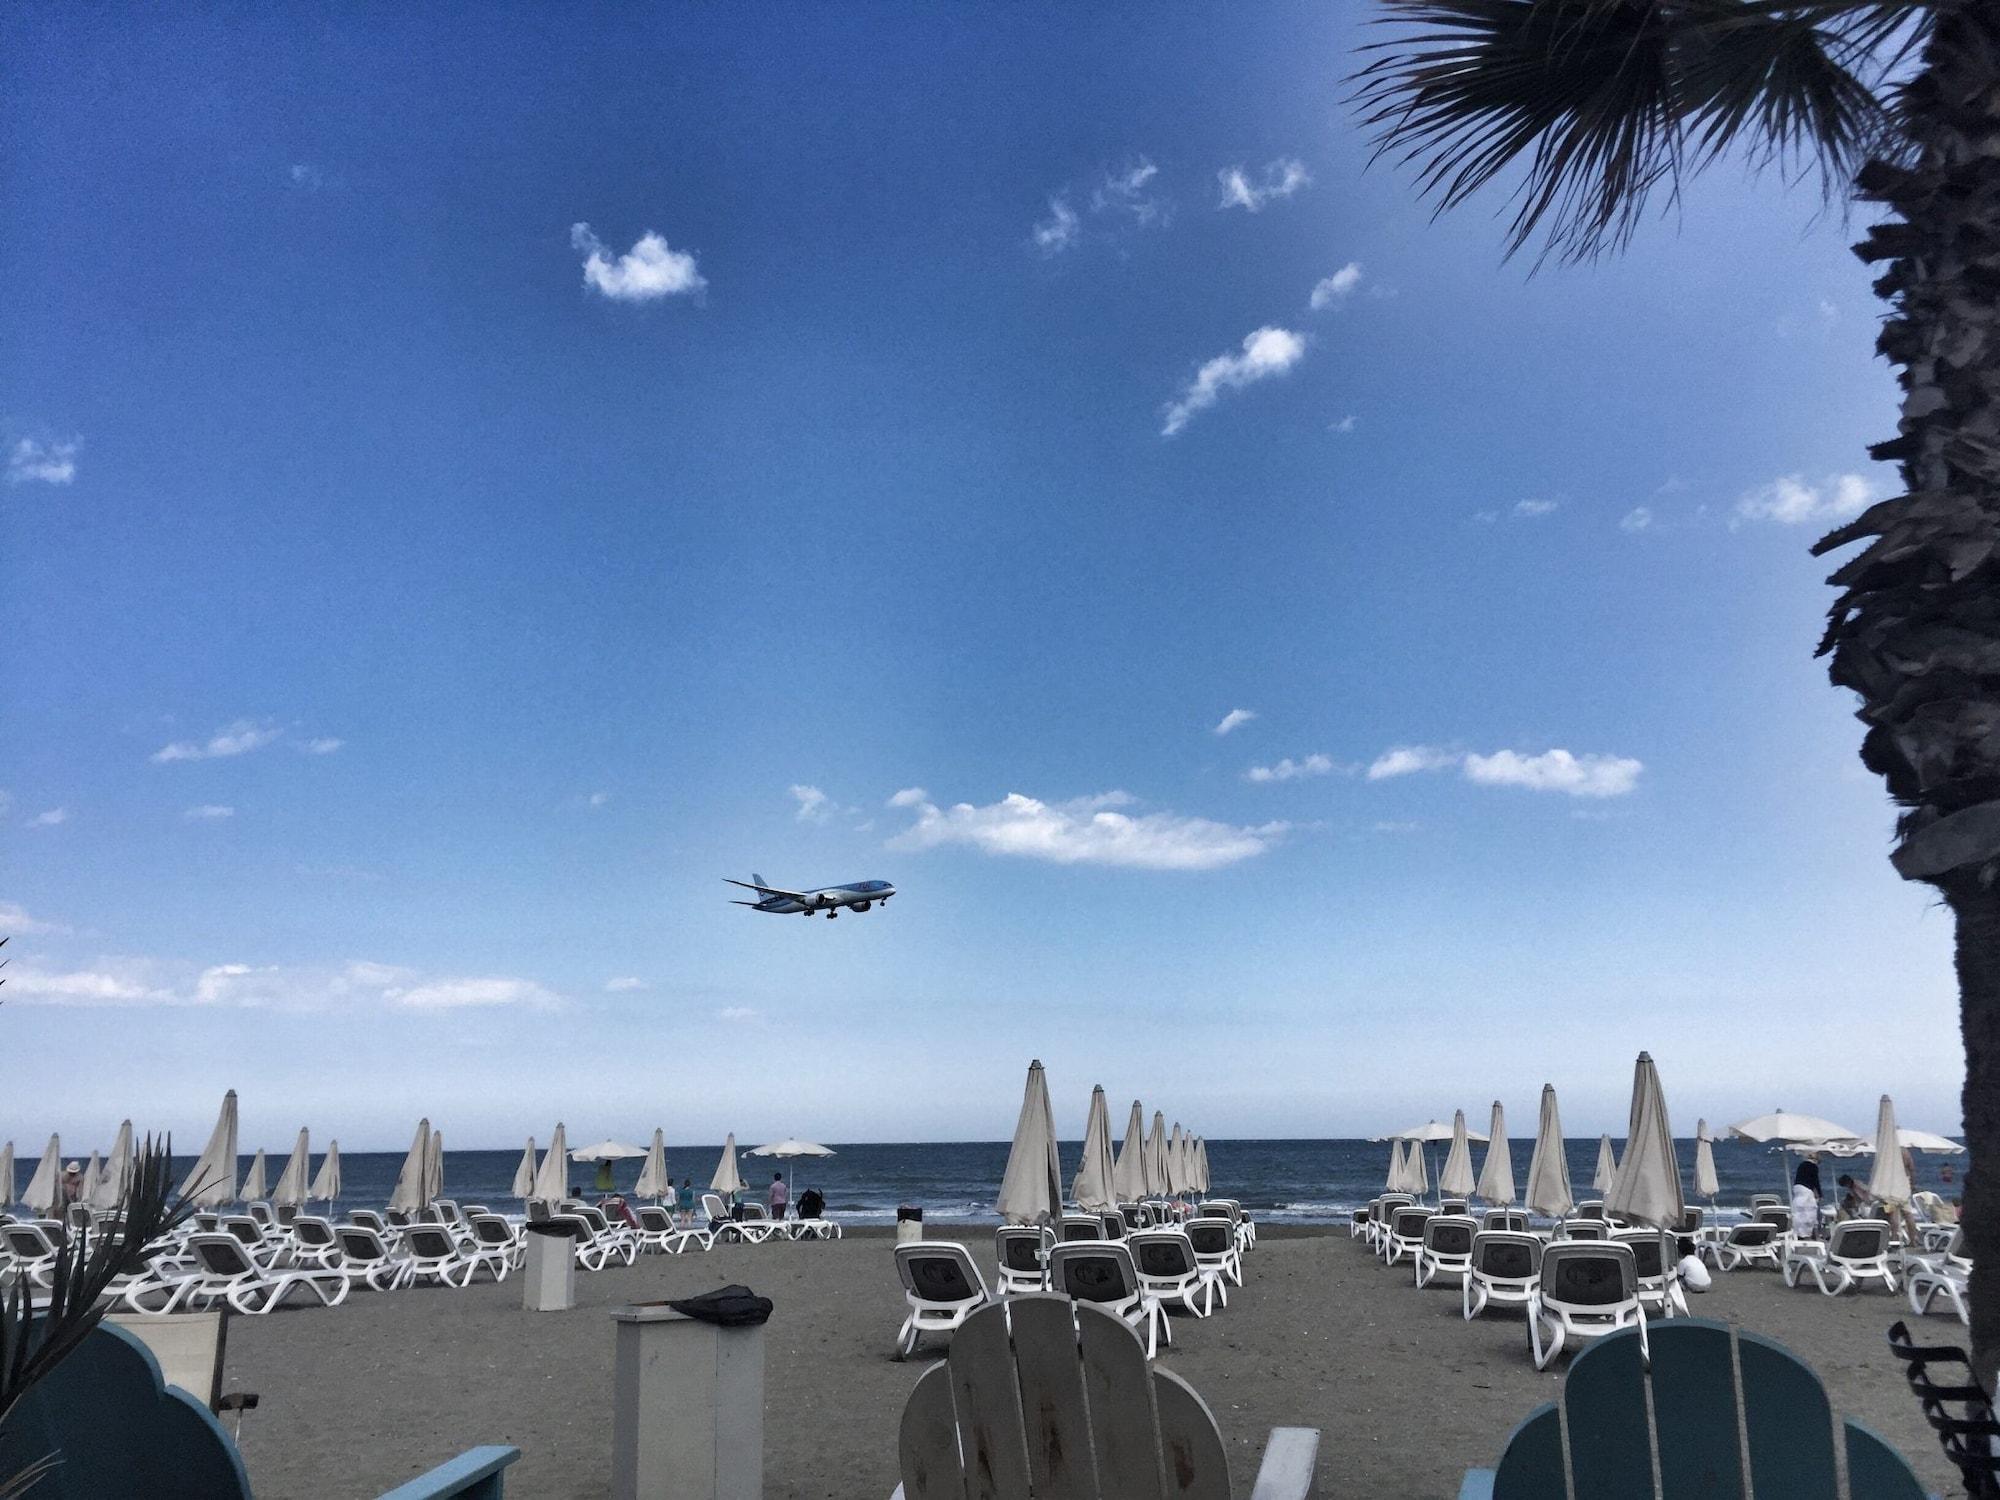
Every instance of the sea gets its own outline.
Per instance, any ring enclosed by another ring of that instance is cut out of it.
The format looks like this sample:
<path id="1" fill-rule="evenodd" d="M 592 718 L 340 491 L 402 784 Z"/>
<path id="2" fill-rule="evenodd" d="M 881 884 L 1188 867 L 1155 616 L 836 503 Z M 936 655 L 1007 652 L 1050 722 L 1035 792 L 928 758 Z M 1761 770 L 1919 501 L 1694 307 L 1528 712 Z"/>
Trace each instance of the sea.
<path id="1" fill-rule="evenodd" d="M 1009 1153 L 1009 1142 L 831 1144 L 836 1155 L 780 1163 L 739 1154 L 740 1173 L 760 1198 L 775 1169 L 788 1173 L 794 1198 L 808 1186 L 820 1189 L 833 1219 L 857 1225 L 890 1223 L 903 1206 L 921 1209 L 927 1221 L 997 1225 L 993 1204 Z M 1345 1222 L 1350 1210 L 1382 1191 L 1391 1149 L 1387 1144 L 1351 1139 L 1208 1140 L 1213 1192 L 1238 1199 L 1262 1222 L 1310 1224 Z M 506 1212 L 521 1207 L 510 1193 L 522 1152 L 515 1150 L 447 1150 L 443 1156 L 444 1196 Z M 1771 1148 L 1741 1141 L 1717 1141 L 1713 1147 L 1722 1206 L 1744 1206 L 1752 1192 L 1784 1189 L 1796 1161 Z M 390 1195 L 406 1154 L 342 1152 L 343 1195 L 334 1208 L 381 1207 Z M 719 1162 L 722 1146 L 669 1147 L 666 1161 L 675 1179 L 705 1190 Z M 1965 1158 L 1918 1156 L 1916 1186 L 1955 1199 L 1961 1191 Z M 1565 1143 L 1576 1197 L 1589 1198 L 1600 1146 L 1595 1138 Z M 1848 1171 L 1865 1181 L 1873 1158 L 1822 1161 L 1823 1187 L 1832 1199 L 1837 1175 Z M 1533 1145 L 1532 1138 L 1509 1142 L 1517 1189 L 1524 1188 Z M 644 1160 L 614 1161 L 611 1174 L 618 1190 L 630 1194 Z M 596 1164 L 574 1163 L 569 1179 L 578 1190 L 594 1194 Z M 1676 1143 L 1685 1186 L 1691 1178 L 1696 1145 L 1691 1138 Z M 1082 1145 L 1073 1141 L 1060 1144 L 1066 1182 L 1077 1170 Z M 1428 1148 L 1428 1175 L 1434 1185 L 1447 1148 L 1442 1143 Z M 285 1157 L 276 1152 L 267 1159 L 267 1182 L 274 1183 Z M 1483 1165 L 1486 1147 L 1472 1146 L 1474 1171 Z"/>

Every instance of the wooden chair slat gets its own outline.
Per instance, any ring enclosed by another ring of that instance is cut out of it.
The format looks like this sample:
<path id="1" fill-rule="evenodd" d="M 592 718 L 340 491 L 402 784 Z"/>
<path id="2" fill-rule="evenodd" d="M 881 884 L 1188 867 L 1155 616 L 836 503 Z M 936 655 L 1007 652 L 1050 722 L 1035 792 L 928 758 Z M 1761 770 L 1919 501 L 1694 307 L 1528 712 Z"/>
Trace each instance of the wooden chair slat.
<path id="1" fill-rule="evenodd" d="M 950 1372 L 941 1362 L 922 1374 L 903 1411 L 899 1433 L 899 1465 L 905 1500 L 965 1500 L 965 1485 L 954 1413 Z"/>
<path id="2" fill-rule="evenodd" d="M 1030 1472 L 1035 1500 L 1096 1500 L 1112 1491 L 1101 1488 L 1090 1436 L 1090 1421 L 1071 1303 L 1065 1298 L 1049 1294 L 1031 1294 L 1015 1297 L 1009 1305 Z"/>
<path id="3" fill-rule="evenodd" d="M 1548 1402 L 1532 1411 L 1511 1433 L 1493 1475 L 1492 1500 L 1563 1500 L 1567 1493 L 1560 1414 L 1556 1405 Z"/>
<path id="4" fill-rule="evenodd" d="M 1154 1391 L 1142 1345 L 1120 1319 L 1088 1303 L 1075 1304 L 1085 1394 L 1091 1413 L 1091 1433 L 1100 1485 L 1106 1500 L 1165 1500 Z"/>
<path id="5" fill-rule="evenodd" d="M 1020 1500 L 1031 1493 L 1023 1417 L 1005 1316 L 968 1319 L 955 1333 L 948 1362 L 965 1466 L 968 1500 Z"/>
<path id="6" fill-rule="evenodd" d="M 1658 1433 L 1661 1500 L 1743 1500 L 1744 1492 L 1734 1354 L 1729 1326 L 1703 1319 L 1671 1319 L 1650 1323 L 1652 1405 Z"/>
<path id="7" fill-rule="evenodd" d="M 1851 1418 L 1842 1423 L 1846 1450 L 1849 1490 L 1852 1500 L 1924 1500 L 1924 1492 L 1908 1465 L 1894 1449 L 1867 1427 Z"/>
<path id="8" fill-rule="evenodd" d="M 1226 1455 L 1215 1419 L 1200 1396 L 1185 1381 L 1170 1371 L 1155 1369 L 1152 1376 L 1159 1425 L 1161 1466 L 1168 1500 L 1230 1500 L 1230 1482 Z M 1119 1492 L 1107 1491 L 1107 1498 Z"/>
<path id="9" fill-rule="evenodd" d="M 1604 1338 L 1575 1358 L 1562 1395 L 1575 1500 L 1638 1500 L 1655 1495 L 1650 1434 L 1646 1404 L 1644 1359 L 1637 1338 Z"/>
<path id="10" fill-rule="evenodd" d="M 1737 1336 L 1744 1419 L 1753 1495 L 1837 1495 L 1832 1413 L 1823 1387 L 1815 1374 L 1781 1346 L 1746 1331 Z"/>

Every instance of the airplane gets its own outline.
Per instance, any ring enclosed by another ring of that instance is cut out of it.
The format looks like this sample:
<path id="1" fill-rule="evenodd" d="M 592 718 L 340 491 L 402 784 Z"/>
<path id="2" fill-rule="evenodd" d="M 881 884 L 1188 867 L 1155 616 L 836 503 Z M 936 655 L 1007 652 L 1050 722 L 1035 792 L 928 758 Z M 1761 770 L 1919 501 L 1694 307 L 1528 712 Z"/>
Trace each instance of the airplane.
<path id="1" fill-rule="evenodd" d="M 866 913 L 875 903 L 884 903 L 896 893 L 892 884 L 884 880 L 869 880 L 807 891 L 792 891 L 766 885 L 762 876 L 753 873 L 752 883 L 725 878 L 726 882 L 757 892 L 761 900 L 733 902 L 765 913 L 813 915 L 822 911 L 831 920 L 844 908 Z"/>

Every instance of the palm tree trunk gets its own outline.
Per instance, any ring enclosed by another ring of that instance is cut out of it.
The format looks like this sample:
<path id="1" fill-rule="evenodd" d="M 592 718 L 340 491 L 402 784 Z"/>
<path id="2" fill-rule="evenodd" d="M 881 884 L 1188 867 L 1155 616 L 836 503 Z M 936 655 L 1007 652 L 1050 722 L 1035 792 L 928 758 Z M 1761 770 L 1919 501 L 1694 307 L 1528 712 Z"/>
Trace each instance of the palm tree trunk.
<path id="1" fill-rule="evenodd" d="M 1966 1253 L 1973 1257 L 1970 1305 L 1975 1365 L 1990 1393 L 2000 1364 L 2000 1200 L 2000 1185 L 1991 1164 L 2000 1162 L 2000 893 L 1973 878 L 1950 882 L 1946 894 L 1957 921 L 1956 964 L 1961 993 L 1961 1022 L 1966 1061 L 1962 1108 L 1971 1161 L 1964 1183 L 1963 1233 Z"/>

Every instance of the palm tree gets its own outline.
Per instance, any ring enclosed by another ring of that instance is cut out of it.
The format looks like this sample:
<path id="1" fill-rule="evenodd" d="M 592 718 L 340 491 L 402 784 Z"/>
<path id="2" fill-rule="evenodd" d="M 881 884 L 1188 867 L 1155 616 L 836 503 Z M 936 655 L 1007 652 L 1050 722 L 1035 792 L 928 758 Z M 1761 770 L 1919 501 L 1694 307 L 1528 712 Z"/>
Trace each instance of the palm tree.
<path id="1" fill-rule="evenodd" d="M 1891 305 L 1876 347 L 1896 368 L 1904 394 L 1898 435 L 1869 451 L 1899 464 L 1904 489 L 1816 543 L 1815 556 L 1867 540 L 1828 580 L 1839 592 L 1818 654 L 1829 655 L 1832 682 L 1859 695 L 1863 759 L 1902 809 L 1892 861 L 1903 877 L 1932 884 L 1954 914 L 1965 1060 L 1963 1116 L 1970 1153 L 1963 1222 L 1971 1256 L 1973 1356 L 1990 1389 L 2000 1360 L 2000 2 L 1976 0 L 1381 0 L 1396 33 L 1352 79 L 1379 148 L 1408 164 L 1439 209 L 1459 203 L 1504 173 L 1517 184 L 1509 253 L 1538 240 L 1558 260 L 1585 260 L 1622 247 L 1660 197 L 1671 203 L 1682 180 L 1731 153 L 1792 177 L 1815 170 L 1828 197 L 1851 196 L 1887 210 L 1855 251 L 1884 270 L 1874 289 Z"/>

